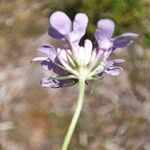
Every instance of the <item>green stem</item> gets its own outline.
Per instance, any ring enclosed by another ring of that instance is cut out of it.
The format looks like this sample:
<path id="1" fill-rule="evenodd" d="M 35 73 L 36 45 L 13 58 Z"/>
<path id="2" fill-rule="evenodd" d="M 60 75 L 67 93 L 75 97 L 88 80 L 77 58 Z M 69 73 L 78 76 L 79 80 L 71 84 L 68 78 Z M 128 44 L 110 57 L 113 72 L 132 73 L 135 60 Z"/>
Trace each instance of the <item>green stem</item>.
<path id="1" fill-rule="evenodd" d="M 84 74 L 81 74 L 80 78 L 79 79 L 79 93 L 77 105 L 76 110 L 74 114 L 71 122 L 66 135 L 62 146 L 61 150 L 67 150 L 68 148 L 68 146 L 70 142 L 72 136 L 76 125 L 78 121 L 81 111 L 84 99 L 85 82 L 85 78 Z"/>

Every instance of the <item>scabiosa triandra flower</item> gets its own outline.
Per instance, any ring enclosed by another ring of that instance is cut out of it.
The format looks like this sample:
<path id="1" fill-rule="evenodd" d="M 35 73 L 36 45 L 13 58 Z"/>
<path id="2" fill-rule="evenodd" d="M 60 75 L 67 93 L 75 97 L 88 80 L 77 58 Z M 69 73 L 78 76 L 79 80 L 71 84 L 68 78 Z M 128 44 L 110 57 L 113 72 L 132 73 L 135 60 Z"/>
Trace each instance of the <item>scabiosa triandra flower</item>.
<path id="1" fill-rule="evenodd" d="M 79 45 L 80 40 L 85 34 L 88 22 L 88 17 L 83 13 L 79 13 L 75 15 L 74 21 L 71 21 L 69 17 L 65 13 L 60 11 L 55 11 L 50 17 L 50 25 L 48 33 L 53 38 L 63 41 L 67 41 L 68 45 L 64 47 L 55 48 L 48 44 L 43 45 L 38 48 L 39 51 L 45 54 L 45 57 L 36 57 L 31 61 L 40 61 L 42 66 L 47 70 L 52 70 L 57 75 L 54 77 L 50 77 L 42 79 L 41 84 L 45 87 L 57 88 L 69 86 L 73 85 L 78 82 L 80 75 L 80 71 L 84 72 L 85 77 L 87 82 L 89 80 L 94 80 L 101 76 L 104 73 L 116 76 L 122 73 L 123 69 L 121 67 L 117 66 L 125 61 L 123 59 L 119 59 L 109 60 L 110 55 L 114 52 L 115 49 L 125 47 L 131 44 L 133 39 L 137 37 L 138 35 L 134 33 L 126 33 L 118 36 L 112 39 L 112 35 L 114 31 L 115 26 L 113 21 L 108 19 L 103 19 L 99 20 L 97 24 L 97 28 L 95 34 L 95 38 L 98 44 L 98 47 L 94 47 L 91 40 L 87 39 L 85 40 L 83 46 Z"/>

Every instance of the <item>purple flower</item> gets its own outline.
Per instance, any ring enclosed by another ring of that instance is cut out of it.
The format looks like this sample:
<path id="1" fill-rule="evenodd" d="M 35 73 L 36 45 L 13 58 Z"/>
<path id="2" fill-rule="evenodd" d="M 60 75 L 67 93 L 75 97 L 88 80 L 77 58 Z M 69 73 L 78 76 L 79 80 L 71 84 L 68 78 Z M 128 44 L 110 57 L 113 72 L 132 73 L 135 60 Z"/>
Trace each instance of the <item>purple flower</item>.
<path id="1" fill-rule="evenodd" d="M 43 87 L 59 88 L 71 86 L 77 83 L 80 76 L 80 71 L 84 72 L 87 81 L 90 80 L 95 80 L 99 76 L 100 76 L 104 73 L 116 76 L 123 72 L 123 69 L 119 65 L 125 61 L 123 59 L 119 59 L 109 60 L 111 53 L 117 48 L 121 48 L 129 45 L 132 43 L 132 39 L 138 36 L 137 34 L 133 33 L 126 33 L 116 37 L 112 39 L 112 35 L 114 31 L 114 22 L 110 20 L 106 19 L 101 19 L 103 20 L 98 21 L 97 28 L 95 33 L 95 37 L 98 43 L 98 47 L 93 47 L 92 43 L 89 39 L 85 39 L 83 47 L 78 44 L 85 33 L 88 22 L 88 18 L 85 14 L 81 13 L 76 14 L 73 23 L 69 18 L 64 12 L 58 11 L 50 15 L 50 20 L 49 35 L 54 38 L 60 40 L 64 40 L 68 41 L 66 46 L 62 48 L 62 47 L 55 48 L 48 44 L 38 47 L 38 51 L 42 52 L 45 56 L 35 58 L 31 61 L 39 61 L 44 69 L 51 70 L 57 75 L 53 77 L 47 77 L 41 80 L 41 83 Z"/>
<path id="2" fill-rule="evenodd" d="M 114 38 L 112 38 L 113 33 L 114 31 L 115 25 L 113 21 L 108 19 L 102 19 L 98 21 L 97 25 L 97 29 L 95 33 L 95 37 L 98 43 L 100 49 L 105 50 L 112 50 L 112 51 L 117 48 L 120 48 L 125 47 L 129 45 L 134 41 L 131 40 L 135 38 L 138 37 L 138 35 L 134 33 L 128 33 L 122 34 Z"/>
<path id="3" fill-rule="evenodd" d="M 138 35 L 134 33 L 125 33 L 118 36 L 114 38 L 112 38 L 113 33 L 114 31 L 115 25 L 113 21 L 108 19 L 100 19 L 97 24 L 97 28 L 95 33 L 95 37 L 98 43 L 98 50 L 104 52 L 103 66 L 105 69 L 105 71 L 104 72 L 111 75 L 116 76 L 123 72 L 123 68 L 114 65 L 118 65 L 124 62 L 124 60 L 122 59 L 117 59 L 110 61 L 108 60 L 112 52 L 117 48 L 122 48 L 128 46 L 133 42 L 132 40 L 137 37 L 138 37 Z M 100 68 L 99 66 L 98 68 Z"/>
<path id="4" fill-rule="evenodd" d="M 49 35 L 54 38 L 59 39 L 64 39 L 70 41 L 72 43 L 77 43 L 77 45 L 84 34 L 85 34 L 87 25 L 88 23 L 88 18 L 85 13 L 80 13 L 76 14 L 73 23 L 70 19 L 64 12 L 58 11 L 56 12 L 55 12 L 50 16 L 50 20 Z"/>

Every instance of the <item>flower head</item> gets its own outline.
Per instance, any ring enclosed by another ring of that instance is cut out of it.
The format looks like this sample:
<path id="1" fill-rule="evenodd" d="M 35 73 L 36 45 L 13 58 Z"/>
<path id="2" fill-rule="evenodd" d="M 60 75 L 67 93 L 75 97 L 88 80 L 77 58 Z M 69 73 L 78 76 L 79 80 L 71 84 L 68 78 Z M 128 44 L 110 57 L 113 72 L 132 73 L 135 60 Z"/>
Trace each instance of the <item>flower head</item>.
<path id="1" fill-rule="evenodd" d="M 64 40 L 68 42 L 68 45 L 64 48 L 60 47 L 56 48 L 48 44 L 39 47 L 38 50 L 46 55 L 43 57 L 36 57 L 31 61 L 40 61 L 42 66 L 47 70 L 52 70 L 57 75 L 54 77 L 43 78 L 41 82 L 42 86 L 47 87 L 56 88 L 69 86 L 73 85 L 79 81 L 81 69 L 84 74 L 87 81 L 90 80 L 94 80 L 100 76 L 104 73 L 109 74 L 115 76 L 119 75 L 123 70 L 120 66 L 117 66 L 125 61 L 123 59 L 119 59 L 109 60 L 109 56 L 112 54 L 115 49 L 125 47 L 132 43 L 132 39 L 138 36 L 137 34 L 133 33 L 126 33 L 116 37 L 112 38 L 115 26 L 113 20 L 105 19 L 99 20 L 97 24 L 97 28 L 95 33 L 95 37 L 98 43 L 98 47 L 93 47 L 92 41 L 86 39 L 83 46 L 80 46 L 79 43 L 82 37 L 84 36 L 88 22 L 88 18 L 85 13 L 80 13 L 76 14 L 73 23 L 69 18 L 64 12 L 58 11 L 53 13 L 50 17 L 49 35 L 54 38 L 60 40 Z"/>

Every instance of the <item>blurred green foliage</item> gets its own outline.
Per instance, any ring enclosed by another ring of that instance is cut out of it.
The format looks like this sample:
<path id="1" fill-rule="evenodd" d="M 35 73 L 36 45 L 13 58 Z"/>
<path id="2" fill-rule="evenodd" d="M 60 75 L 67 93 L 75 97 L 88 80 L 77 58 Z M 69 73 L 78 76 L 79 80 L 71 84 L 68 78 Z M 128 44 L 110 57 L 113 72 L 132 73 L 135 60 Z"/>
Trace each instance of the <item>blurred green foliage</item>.
<path id="1" fill-rule="evenodd" d="M 144 10 L 144 14 L 143 19 L 144 17 L 143 22 L 143 26 L 144 24 L 143 31 L 143 33 L 142 31 L 144 39 L 144 44 L 150 46 L 150 6 L 149 8 L 150 5 L 145 5 Z"/>
<path id="2" fill-rule="evenodd" d="M 82 12 L 86 13 L 88 16 L 90 20 L 88 28 L 88 35 L 91 35 L 95 29 L 96 28 L 95 25 L 100 18 L 109 18 L 114 20 L 117 25 L 116 34 L 120 33 L 126 28 L 130 28 L 137 27 L 141 24 L 139 23 L 142 16 L 143 5 L 142 0 L 56 0 L 52 2 L 53 1 L 49 0 L 49 9 L 50 7 L 52 11 L 57 10 L 62 10 L 65 12 L 73 19 L 75 13 Z"/>

